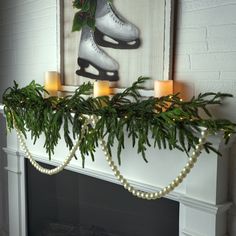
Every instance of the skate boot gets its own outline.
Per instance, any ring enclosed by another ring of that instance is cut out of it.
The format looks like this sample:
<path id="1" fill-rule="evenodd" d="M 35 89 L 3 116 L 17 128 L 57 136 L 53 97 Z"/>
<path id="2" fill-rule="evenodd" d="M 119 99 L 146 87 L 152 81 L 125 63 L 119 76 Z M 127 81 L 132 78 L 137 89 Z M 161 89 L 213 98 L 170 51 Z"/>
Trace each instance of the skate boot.
<path id="1" fill-rule="evenodd" d="M 139 31 L 137 27 L 131 23 L 128 22 L 119 15 L 115 10 L 111 4 L 106 0 L 97 0 L 96 19 L 96 27 L 94 35 L 96 40 L 97 44 L 104 47 L 108 47 L 120 49 L 135 49 L 140 46 Z M 112 39 L 113 42 L 105 40 L 105 35 Z"/>
<path id="2" fill-rule="evenodd" d="M 88 27 L 84 27 L 82 30 L 81 38 L 79 48 L 79 54 L 78 61 L 77 61 L 80 68 L 80 69 L 76 71 L 76 74 L 93 79 L 98 80 L 104 80 L 115 81 L 119 80 L 118 73 L 119 66 L 118 63 L 105 52 L 97 46 L 97 45 L 94 40 L 94 32 Z M 99 75 L 86 71 L 86 70 L 90 66 L 94 67 L 99 73 L 97 74 Z"/>

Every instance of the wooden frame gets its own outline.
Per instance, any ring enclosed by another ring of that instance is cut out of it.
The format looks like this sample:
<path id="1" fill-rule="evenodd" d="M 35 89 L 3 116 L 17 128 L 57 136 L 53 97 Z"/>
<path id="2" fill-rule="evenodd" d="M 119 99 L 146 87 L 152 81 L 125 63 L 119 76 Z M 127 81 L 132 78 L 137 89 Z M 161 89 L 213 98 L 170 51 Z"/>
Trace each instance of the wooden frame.
<path id="1" fill-rule="evenodd" d="M 158 66 L 159 70 L 154 72 L 155 76 L 150 77 L 154 80 L 159 79 L 167 80 L 172 78 L 172 60 L 173 38 L 174 12 L 174 0 L 148 0 L 154 2 L 149 4 L 154 4 L 153 12 L 153 16 L 156 20 L 156 13 L 159 18 L 158 22 L 160 21 L 159 25 L 161 28 L 159 31 L 158 42 L 161 47 L 158 59 L 147 53 L 139 53 L 137 52 L 143 48 L 132 50 L 125 50 L 125 52 L 120 50 L 118 57 L 118 53 L 111 49 L 104 49 L 110 54 L 120 61 L 123 61 L 128 54 L 129 60 L 133 62 L 133 58 L 138 58 L 138 62 L 128 66 L 133 71 L 140 67 L 139 65 L 148 64 L 145 68 L 149 67 L 151 63 Z M 59 59 L 58 64 L 59 70 L 63 76 L 62 77 L 63 90 L 70 91 L 74 91 L 82 82 L 91 81 L 88 79 L 83 79 L 77 84 L 78 78 L 75 74 L 76 68 L 77 70 L 78 42 L 80 36 L 79 32 L 71 33 L 71 22 L 68 21 L 65 11 L 67 10 L 63 4 L 69 2 L 64 0 L 57 0 L 58 16 L 57 23 L 58 21 L 58 40 L 58 53 Z M 124 70 L 120 73 L 124 75 L 128 74 L 132 78 L 127 83 L 127 78 L 122 78 L 126 76 L 121 76 L 120 81 L 126 81 L 123 83 L 113 83 L 112 87 L 123 88 L 130 86 L 134 80 L 136 80 L 138 76 L 150 76 L 148 72 L 143 73 L 139 73 L 133 76 L 131 72 Z M 148 5 L 146 0 L 130 0 L 129 2 L 134 5 L 135 1 L 140 6 Z M 118 10 L 120 10 L 123 3 L 123 0 L 115 0 L 114 2 L 115 6 L 118 6 Z M 142 29 L 140 29 L 141 33 L 141 38 L 152 39 L 152 36 L 142 35 Z M 147 89 L 153 89 L 153 82 L 151 81 L 147 85 Z M 150 44 L 145 48 L 149 48 L 150 53 L 151 52 L 155 51 Z M 147 26 L 155 27 L 156 24 L 151 21 Z M 148 57 L 143 59 L 145 63 L 139 60 L 144 54 Z M 132 16 L 137 11 L 141 12 L 138 8 L 133 10 Z M 70 78 L 74 76 L 75 75 L 74 79 L 73 79 L 68 82 L 66 76 Z M 138 14 L 138 17 L 134 17 L 131 20 L 132 24 L 135 19 L 140 18 Z M 156 9 L 159 5 L 163 7 L 161 9 Z M 68 54 L 68 53 L 74 51 L 74 55 Z M 73 13 L 69 12 L 69 14 L 72 18 Z M 150 12 L 150 7 L 145 10 Z M 69 37 L 70 43 L 66 42 Z M 157 10 L 161 13 L 158 15 Z M 129 54 L 133 54 L 130 58 Z M 71 61 L 67 61 L 68 57 Z M 120 55 L 123 54 L 123 59 Z M 130 16 L 126 17 L 130 19 Z M 149 19 L 153 19 L 150 16 Z M 149 31 L 145 29 L 147 33 Z"/>

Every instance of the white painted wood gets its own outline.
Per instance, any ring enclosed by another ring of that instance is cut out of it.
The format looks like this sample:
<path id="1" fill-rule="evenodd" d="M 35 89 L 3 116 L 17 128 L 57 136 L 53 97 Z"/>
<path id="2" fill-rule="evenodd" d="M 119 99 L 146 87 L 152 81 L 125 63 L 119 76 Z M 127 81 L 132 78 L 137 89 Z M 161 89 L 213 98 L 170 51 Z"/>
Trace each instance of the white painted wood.
<path id="1" fill-rule="evenodd" d="M 221 176 L 227 170 L 213 171 L 215 175 L 211 176 L 212 170 L 218 170 L 217 156 L 213 154 L 206 156 L 202 155 L 198 163 L 191 174 L 191 181 L 186 180 L 176 191 L 168 195 L 167 198 L 180 202 L 180 235 L 221 236 L 223 235 L 216 233 L 215 228 L 220 227 L 220 231 L 225 232 L 226 213 L 232 203 L 226 201 L 219 205 L 216 201 L 217 197 L 210 197 L 218 194 L 215 188 L 219 190 L 223 187 L 217 184 L 217 176 Z M 168 152 L 168 156 L 159 150 L 155 155 L 149 150 L 149 163 L 148 167 L 142 160 L 130 158 L 129 159 L 127 154 L 123 154 L 128 157 L 122 162 L 121 171 L 134 186 L 146 191 L 155 191 L 160 189 L 164 184 L 169 182 L 177 174 L 179 167 L 177 166 L 182 166 L 185 161 L 178 152 Z M 25 235 L 23 234 L 15 234 L 17 230 L 21 231 L 20 225 L 26 225 L 26 219 L 22 211 L 25 206 L 23 202 L 25 186 L 22 184 L 24 173 L 23 165 L 21 164 L 24 159 L 24 154 L 17 146 L 4 149 L 8 157 L 8 164 L 9 176 L 11 176 L 10 187 L 10 191 L 15 197 L 10 199 L 10 205 L 19 211 L 19 214 L 10 214 L 11 222 L 14 222 L 14 233 L 9 236 Z M 95 163 L 86 160 L 86 169 L 83 169 L 78 161 L 73 160 L 67 169 L 71 171 L 97 178 L 117 184 L 119 184 L 108 167 L 101 152 L 99 150 L 96 154 L 96 159 Z M 50 162 L 47 157 L 42 152 L 41 146 L 43 143 L 43 139 L 40 139 L 37 145 L 32 145 L 27 141 L 35 159 L 41 162 L 57 166 L 62 162 L 66 152 L 62 141 L 59 145 L 59 149 L 55 150 L 55 156 Z M 198 195 L 193 195 L 196 190 L 197 186 L 193 187 L 191 183 L 200 182 L 201 188 L 197 190 Z M 9 139 L 16 139 L 14 132 Z M 199 175 L 203 175 L 203 180 L 199 180 Z M 213 144 L 217 145 L 218 141 L 216 139 Z M 142 170 L 142 176 L 140 176 L 140 170 Z M 127 152 L 131 153 L 128 147 Z M 216 163 L 211 161 L 216 159 Z M 204 192 L 208 193 L 207 197 Z M 161 168 L 165 171 L 161 172 Z M 164 172 L 168 172 L 165 176 Z"/>
<path id="2" fill-rule="evenodd" d="M 175 13 L 174 8 L 175 10 L 174 0 L 167 0 L 169 1 L 165 1 L 166 6 L 165 9 L 165 28 L 164 33 L 165 31 L 164 46 L 164 57 L 163 62 L 164 60 L 163 67 L 163 79 L 165 80 L 172 79 L 173 65 L 173 56 L 174 34 L 174 25 Z"/>
<path id="3" fill-rule="evenodd" d="M 222 165 L 222 160 L 227 160 L 227 146 L 221 145 L 220 149 L 225 158 L 218 159 L 214 153 L 209 156 L 202 155 L 198 163 L 181 187 L 174 192 L 168 195 L 167 198 L 180 202 L 180 235 L 193 235 L 222 236 L 215 232 L 216 226 L 223 230 L 226 219 L 225 213 L 230 208 L 231 203 L 222 200 L 226 197 L 222 195 L 222 187 L 226 186 L 223 180 L 227 169 L 226 165 Z M 121 170 L 131 183 L 142 190 L 149 191 L 154 191 L 158 190 L 174 178 L 185 161 L 182 157 L 182 153 L 174 152 L 168 153 L 168 157 L 163 151 L 153 152 L 150 148 L 149 153 L 149 160 L 151 167 L 146 168 L 143 161 L 139 159 L 127 158 L 123 161 Z M 9 191 L 17 197 L 13 199 L 11 205 L 18 208 L 19 214 L 15 214 L 14 225 L 13 229 L 17 226 L 26 225 L 24 198 L 24 192 L 25 188 L 24 183 L 24 164 L 23 166 L 24 154 L 20 149 L 16 139 L 16 135 L 13 131 L 8 137 L 8 142 L 9 146 L 5 150 L 8 156 L 8 165 L 7 169 L 11 180 L 10 185 L 12 186 Z M 78 161 L 74 161 L 68 166 L 68 170 L 83 174 L 114 183 L 119 184 L 115 177 L 112 174 L 104 160 L 102 153 L 99 150 L 96 154 L 96 163 L 86 160 L 86 167 L 84 170 L 78 163 Z M 38 161 L 57 166 L 61 163 L 67 152 L 63 148 L 64 145 L 62 141 L 55 152 L 55 156 L 50 162 L 46 154 L 42 155 L 41 147 L 43 144 L 43 139 L 40 139 L 36 147 L 30 141 L 26 141 L 33 153 L 34 158 Z M 211 140 L 215 145 L 219 145 L 219 138 Z M 137 169 L 142 170 L 143 176 L 136 172 Z M 197 233 L 196 222 L 201 225 Z M 167 175 L 163 174 L 168 167 Z M 210 226 L 204 222 L 211 222 Z M 221 182 L 217 181 L 220 176 Z M 131 153 L 128 148 L 127 152 Z M 127 153 L 123 155 L 129 156 Z M 132 165 L 132 169 L 128 168 Z M 218 204 L 219 200 L 222 204 Z M 22 222 L 17 224 L 15 222 Z"/>
<path id="4" fill-rule="evenodd" d="M 225 210 L 224 212 L 220 212 L 220 210 L 218 214 L 208 213 L 203 212 L 205 211 L 199 211 L 198 209 L 183 205 L 180 207 L 181 213 L 180 211 L 181 218 L 182 220 L 180 224 L 180 228 L 182 229 L 180 232 L 180 236 L 184 235 L 199 236 L 206 236 L 210 235 L 219 236 L 224 236 L 226 232 L 225 230 L 226 228 L 227 216 Z M 229 208 L 231 204 L 225 204 L 224 208 Z"/>
<path id="5" fill-rule="evenodd" d="M 184 205 L 198 210 L 210 214 L 221 214 L 227 211 L 231 207 L 232 203 L 230 202 L 226 202 L 222 204 L 215 205 L 193 198 L 189 197 L 184 193 L 179 192 L 175 191 L 167 195 L 168 199 L 181 202 Z M 75 164 L 71 164 L 65 168 L 65 169 L 73 172 L 86 175 L 92 177 L 96 178 L 120 185 L 120 183 L 112 173 L 106 173 L 100 170 L 96 171 L 90 168 L 83 168 Z M 128 179 L 133 185 L 139 188 L 144 191 L 157 191 L 161 189 L 160 187 L 154 186 L 134 180 Z M 45 156 L 33 154 L 34 159 L 38 161 L 38 162 L 42 162 L 49 165 L 56 166 L 60 165 L 62 161 L 54 160 L 55 159 L 50 160 Z M 5 153 L 11 156 L 18 156 L 25 159 L 24 152 L 15 150 L 14 149 L 4 148 Z M 18 172 L 9 169 L 7 170 L 15 173 L 19 174 L 22 172 Z"/>
<path id="6" fill-rule="evenodd" d="M 79 85 L 78 78 L 76 74 L 75 73 L 78 68 L 77 65 L 77 60 L 79 47 L 79 43 L 81 32 L 71 33 L 73 17 L 76 12 L 72 7 L 72 2 L 70 1 L 62 0 L 61 3 L 63 15 L 63 24 L 61 25 L 61 29 L 63 32 L 63 34 L 61 38 L 62 50 L 61 56 L 63 56 L 62 61 L 63 59 L 62 69 L 64 73 L 63 76 L 63 81 L 65 85 Z"/>
<path id="7" fill-rule="evenodd" d="M 180 230 L 179 235 L 184 236 L 188 235 L 195 236 L 223 236 L 226 231 L 226 226 L 227 212 L 232 205 L 225 197 L 225 186 L 227 186 L 225 177 L 227 174 L 227 165 L 223 164 L 222 160 L 227 161 L 227 151 L 230 146 L 224 146 L 219 141 L 221 136 L 211 139 L 215 146 L 219 146 L 224 157 L 218 158 L 216 154 L 212 153 L 209 155 L 202 154 L 197 164 L 186 180 L 182 184 L 178 189 L 167 196 L 167 198 L 180 202 L 180 221 L 179 226 Z M 174 178 L 186 161 L 182 152 L 155 151 L 150 148 L 148 152 L 149 160 L 149 164 L 146 164 L 131 151 L 129 147 L 129 141 L 126 140 L 127 148 L 123 153 L 126 158 L 122 160 L 121 172 L 134 186 L 145 191 L 156 191 L 167 184 Z M 8 147 L 4 149 L 8 157 L 8 165 L 6 169 L 10 178 L 10 183 L 9 194 L 14 194 L 15 198 L 10 198 L 10 205 L 19 211 L 17 215 L 10 214 L 10 225 L 12 236 L 18 231 L 22 233 L 25 228 L 20 226 L 26 226 L 25 207 L 25 202 L 24 167 L 23 163 L 24 159 L 24 153 L 20 149 L 14 132 L 8 137 Z M 117 184 L 120 184 L 113 175 L 105 160 L 102 152 L 99 150 L 95 153 L 96 159 L 95 163 L 88 159 L 86 161 L 86 168 L 81 168 L 81 162 L 74 160 L 71 163 L 66 169 L 71 171 L 107 181 Z M 27 143 L 35 159 L 41 162 L 56 166 L 60 165 L 67 153 L 64 148 L 65 144 L 61 141 L 55 151 L 55 155 L 50 162 L 47 156 L 41 148 L 44 141 L 42 137 L 35 146 L 27 139 Z M 12 143 L 16 144 L 13 147 Z M 18 234 L 23 236 L 25 234 Z"/>
<path id="8" fill-rule="evenodd" d="M 141 32 L 142 45 L 139 49 L 131 50 L 119 50 L 104 48 L 105 51 L 119 62 L 120 66 L 119 72 L 120 76 L 120 81 L 114 84 L 115 87 L 128 87 L 140 76 L 148 76 L 154 79 L 171 79 L 172 73 L 172 64 L 173 26 L 174 0 L 151 0 L 147 1 L 143 0 L 131 0 L 124 3 L 122 0 L 115 0 L 114 5 L 123 16 L 133 23 L 138 26 Z M 79 40 L 80 42 L 80 32 L 71 32 L 73 16 L 75 11 L 72 9 L 71 2 L 64 0 L 64 22 L 63 26 L 64 36 L 61 42 L 64 49 L 62 54 L 64 57 L 64 62 L 62 70 L 64 73 L 64 84 L 76 86 L 84 82 L 88 82 L 89 79 L 77 76 L 75 72 L 78 68 L 77 63 Z M 153 82 L 149 81 L 146 85 L 148 89 L 153 88 Z"/>
<path id="9" fill-rule="evenodd" d="M 9 236 L 25 236 L 27 235 L 26 226 L 26 207 L 25 184 L 24 160 L 25 159 L 20 157 L 18 152 L 16 150 L 15 155 L 8 155 L 8 167 L 7 165 L 6 169 L 8 172 L 8 187 L 9 215 Z"/>
<path id="10" fill-rule="evenodd" d="M 64 83 L 63 78 L 64 73 L 63 58 L 64 58 L 63 41 L 64 31 L 62 27 L 61 27 L 64 22 L 63 5 L 63 1 L 61 0 L 56 0 L 56 32 L 57 38 L 56 36 L 57 52 L 56 58 L 57 62 L 57 71 L 62 75 L 61 78 L 62 83 Z"/>
<path id="11" fill-rule="evenodd" d="M 225 1 L 219 0 L 195 0 L 191 1 L 183 1 L 182 0 L 183 10 L 188 12 L 189 11 L 193 11 L 200 10 L 209 9 L 217 7 L 231 5 L 236 3 L 235 0 L 223 0 Z"/>

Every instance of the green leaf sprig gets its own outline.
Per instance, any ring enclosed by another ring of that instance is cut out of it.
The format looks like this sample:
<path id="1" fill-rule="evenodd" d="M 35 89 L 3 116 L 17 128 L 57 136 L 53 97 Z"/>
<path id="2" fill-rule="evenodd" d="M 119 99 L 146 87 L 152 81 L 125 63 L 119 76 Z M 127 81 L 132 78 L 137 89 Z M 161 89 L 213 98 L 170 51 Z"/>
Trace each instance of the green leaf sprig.
<path id="1" fill-rule="evenodd" d="M 79 11 L 75 13 L 73 21 L 72 30 L 72 32 L 77 31 L 79 31 L 83 28 L 81 27 L 87 26 L 93 29 L 95 29 L 95 17 L 97 2 L 96 0 L 74 0 L 73 3 L 73 7 L 77 9 L 79 9 Z"/>

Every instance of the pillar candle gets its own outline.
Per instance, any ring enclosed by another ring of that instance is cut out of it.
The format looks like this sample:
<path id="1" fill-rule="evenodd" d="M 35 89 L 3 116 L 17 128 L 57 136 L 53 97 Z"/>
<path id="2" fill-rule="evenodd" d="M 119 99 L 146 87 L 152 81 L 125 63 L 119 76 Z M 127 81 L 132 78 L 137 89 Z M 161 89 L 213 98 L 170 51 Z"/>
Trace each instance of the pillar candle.
<path id="1" fill-rule="evenodd" d="M 166 96 L 172 94 L 173 94 L 173 80 L 155 80 L 154 83 L 154 97 L 159 97 Z"/>
<path id="2" fill-rule="evenodd" d="M 94 97 L 105 96 L 109 96 L 110 94 L 110 85 L 109 81 L 105 81 L 106 80 L 102 81 L 95 81 L 94 84 Z"/>
<path id="3" fill-rule="evenodd" d="M 54 71 L 49 71 L 45 73 L 45 84 L 44 89 L 48 91 L 50 96 L 57 96 L 58 89 L 59 91 L 61 86 L 60 76 L 58 72 Z"/>

